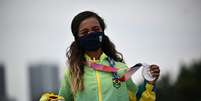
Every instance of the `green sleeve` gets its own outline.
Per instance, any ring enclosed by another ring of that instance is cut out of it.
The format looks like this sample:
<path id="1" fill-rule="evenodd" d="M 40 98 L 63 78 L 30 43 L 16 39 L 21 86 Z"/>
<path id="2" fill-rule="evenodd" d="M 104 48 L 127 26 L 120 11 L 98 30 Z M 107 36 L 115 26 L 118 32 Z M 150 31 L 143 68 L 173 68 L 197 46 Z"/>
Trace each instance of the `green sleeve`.
<path id="1" fill-rule="evenodd" d="M 136 85 L 135 85 L 131 79 L 131 78 L 127 81 L 126 82 L 126 83 L 128 90 L 135 94 L 137 89 Z"/>
<path id="2" fill-rule="evenodd" d="M 126 85 L 128 90 L 129 100 L 130 101 L 137 101 L 136 95 L 135 97 L 137 87 L 136 86 L 132 81 L 130 78 L 127 82 L 126 80 Z"/>
<path id="3" fill-rule="evenodd" d="M 126 69 L 129 67 L 124 63 L 118 62 L 117 61 L 115 66 L 119 68 L 123 68 L 121 69 L 117 72 L 120 77 L 121 77 L 128 71 Z M 129 91 L 131 91 L 134 95 L 136 92 L 137 88 L 135 84 L 135 82 L 134 84 L 131 78 L 130 79 L 126 81 L 126 85 Z"/>
<path id="4" fill-rule="evenodd" d="M 61 83 L 61 86 L 59 91 L 59 95 L 64 97 L 65 101 L 73 101 L 73 94 L 72 94 L 70 85 L 69 81 L 69 77 L 68 73 L 69 75 L 68 71 L 65 71 L 64 78 Z"/>

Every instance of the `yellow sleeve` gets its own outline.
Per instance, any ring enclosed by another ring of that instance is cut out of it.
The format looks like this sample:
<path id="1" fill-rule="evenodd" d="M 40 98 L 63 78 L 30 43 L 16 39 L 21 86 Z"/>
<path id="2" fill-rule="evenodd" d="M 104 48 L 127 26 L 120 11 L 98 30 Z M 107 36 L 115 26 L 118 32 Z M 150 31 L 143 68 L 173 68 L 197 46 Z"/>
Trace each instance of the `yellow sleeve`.
<path id="1" fill-rule="evenodd" d="M 53 93 L 44 93 L 41 97 L 39 101 L 58 101 L 62 100 L 63 101 L 65 99 L 61 96 L 57 95 Z"/>
<path id="2" fill-rule="evenodd" d="M 129 100 L 130 101 L 137 101 L 137 99 L 134 93 L 129 90 L 128 92 Z"/>
<path id="3" fill-rule="evenodd" d="M 147 83 L 145 87 L 145 91 L 143 92 L 141 96 L 140 101 L 155 101 L 156 99 L 156 95 L 154 91 L 153 92 L 153 87 L 155 87 L 151 84 Z"/>

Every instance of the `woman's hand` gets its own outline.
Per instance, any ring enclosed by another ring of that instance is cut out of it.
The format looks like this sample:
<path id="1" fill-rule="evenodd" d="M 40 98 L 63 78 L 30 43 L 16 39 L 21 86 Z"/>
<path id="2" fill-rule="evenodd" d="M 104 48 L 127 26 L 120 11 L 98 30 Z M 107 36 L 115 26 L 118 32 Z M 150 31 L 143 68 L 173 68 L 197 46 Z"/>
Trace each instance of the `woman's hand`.
<path id="1" fill-rule="evenodd" d="M 151 65 L 150 66 L 150 71 L 152 75 L 152 76 L 156 78 L 154 81 L 149 81 L 147 82 L 151 84 L 155 84 L 155 83 L 159 77 L 160 75 L 160 70 L 158 65 L 153 64 Z"/>

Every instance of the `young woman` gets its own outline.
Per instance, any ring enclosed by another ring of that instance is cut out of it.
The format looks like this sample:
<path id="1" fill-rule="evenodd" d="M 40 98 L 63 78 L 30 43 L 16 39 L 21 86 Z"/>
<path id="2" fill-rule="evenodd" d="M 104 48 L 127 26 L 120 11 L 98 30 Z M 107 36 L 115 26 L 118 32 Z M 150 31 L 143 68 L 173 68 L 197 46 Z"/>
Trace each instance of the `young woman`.
<path id="1" fill-rule="evenodd" d="M 74 37 L 74 40 L 70 46 L 69 50 L 67 51 L 66 55 L 68 59 L 69 68 L 65 71 L 65 75 L 60 89 L 59 94 L 65 98 L 65 101 L 139 101 L 137 100 L 144 101 L 153 101 L 157 98 L 153 89 L 155 81 L 149 82 L 145 82 L 143 86 L 139 90 L 130 78 L 128 81 L 121 82 L 118 78 L 125 74 L 127 67 L 123 59 L 122 54 L 118 52 L 115 48 L 115 46 L 104 32 L 105 28 L 106 28 L 105 24 L 103 20 L 100 16 L 93 12 L 89 11 L 84 11 L 75 16 L 72 22 L 71 27 L 72 32 Z M 119 70 L 115 72 L 107 72 L 99 70 L 94 69 L 90 63 L 98 64 L 100 66 L 110 66 Z M 160 71 L 158 65 L 151 65 L 151 72 L 153 77 L 158 78 Z"/>

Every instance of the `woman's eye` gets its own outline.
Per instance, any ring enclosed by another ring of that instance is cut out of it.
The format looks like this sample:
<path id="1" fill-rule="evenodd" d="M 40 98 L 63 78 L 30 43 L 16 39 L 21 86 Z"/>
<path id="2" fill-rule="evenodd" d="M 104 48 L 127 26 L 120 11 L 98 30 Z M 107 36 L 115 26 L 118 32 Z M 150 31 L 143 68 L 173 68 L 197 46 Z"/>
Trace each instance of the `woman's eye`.
<path id="1" fill-rule="evenodd" d="M 79 36 L 84 36 L 88 34 L 88 31 L 84 31 L 80 33 Z"/>
<path id="2" fill-rule="evenodd" d="M 87 35 L 88 33 L 88 31 L 85 31 L 80 34 Z"/>
<path id="3" fill-rule="evenodd" d="M 94 30 L 92 31 L 99 32 L 100 30 L 100 28 L 96 27 L 92 29 Z"/>
<path id="4" fill-rule="evenodd" d="M 97 32 L 101 31 L 98 29 L 93 30 L 96 32 Z"/>

